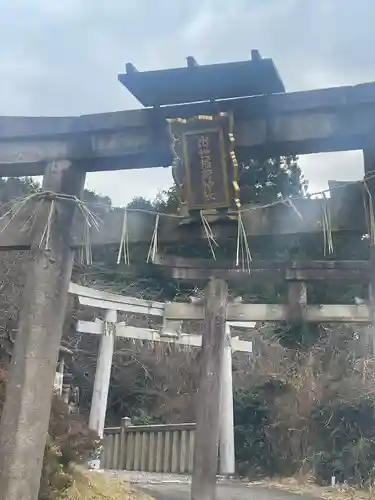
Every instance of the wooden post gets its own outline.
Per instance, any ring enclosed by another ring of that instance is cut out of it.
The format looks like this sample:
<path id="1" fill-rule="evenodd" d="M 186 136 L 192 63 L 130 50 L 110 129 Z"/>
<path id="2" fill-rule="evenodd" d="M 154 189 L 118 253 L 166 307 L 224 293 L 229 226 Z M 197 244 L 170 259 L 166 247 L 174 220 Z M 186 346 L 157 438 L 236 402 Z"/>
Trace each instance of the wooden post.
<path id="1" fill-rule="evenodd" d="M 16 339 L 7 389 L 0 430 L 0 500 L 37 500 L 38 496 L 44 451 L 48 429 L 53 385 L 71 275 L 73 260 L 73 252 L 70 247 L 70 233 L 76 204 L 72 201 L 44 197 L 33 229 L 31 255 L 26 280 Z M 85 173 L 76 169 L 68 160 L 50 162 L 46 169 L 43 184 L 43 191 L 80 196 L 84 185 Z M 48 240 L 44 245 L 40 244 L 49 216 L 52 221 L 48 235 Z"/>
<path id="2" fill-rule="evenodd" d="M 191 500 L 214 500 L 216 495 L 216 481 L 220 420 L 221 380 L 221 373 L 225 334 L 228 287 L 226 282 L 220 279 L 210 279 L 205 291 L 205 310 L 204 329 L 202 342 L 201 370 L 196 415 L 196 433 L 191 496 Z"/>
<path id="3" fill-rule="evenodd" d="M 234 475 L 235 470 L 234 428 L 233 403 L 232 361 L 232 351 L 230 325 L 226 322 L 226 330 L 225 341 L 222 364 L 222 372 L 221 411 L 220 434 L 220 474 L 225 475 Z"/>
<path id="4" fill-rule="evenodd" d="M 148 459 L 147 470 L 150 472 L 155 472 L 155 468 L 156 450 L 156 434 L 155 432 L 151 432 L 149 436 L 149 455 Z"/>
<path id="5" fill-rule="evenodd" d="M 117 310 L 107 310 L 104 324 L 104 329 L 100 340 L 100 344 L 95 376 L 92 400 L 89 421 L 89 428 L 97 433 L 100 438 L 102 438 L 104 429 L 107 404 L 114 347 L 114 343 L 117 318 Z"/>
<path id="6" fill-rule="evenodd" d="M 120 470 L 124 470 L 126 467 L 127 445 L 127 438 L 128 434 L 127 429 L 131 424 L 132 426 L 132 422 L 130 417 L 123 417 L 121 421 L 121 431 L 120 452 L 120 457 L 119 466 Z"/>
<path id="7" fill-rule="evenodd" d="M 374 228 L 369 227 L 370 235 L 370 270 L 369 299 L 371 321 L 370 338 L 371 336 L 372 354 L 373 358 L 375 358 L 375 234 L 371 234 L 371 232 Z M 368 209 L 375 214 L 375 148 L 363 150 L 365 181 L 365 186 L 370 194 L 368 201 Z M 370 223 L 371 218 L 370 212 L 367 215 L 367 219 Z M 367 181 L 366 177 L 370 177 Z"/>

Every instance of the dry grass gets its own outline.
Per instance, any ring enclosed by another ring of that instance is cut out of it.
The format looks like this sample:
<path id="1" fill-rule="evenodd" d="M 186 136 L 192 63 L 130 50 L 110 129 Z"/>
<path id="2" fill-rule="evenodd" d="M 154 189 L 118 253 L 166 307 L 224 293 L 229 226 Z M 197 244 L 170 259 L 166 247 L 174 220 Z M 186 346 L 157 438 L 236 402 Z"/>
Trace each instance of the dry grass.
<path id="1" fill-rule="evenodd" d="M 132 488 L 127 484 L 115 477 L 109 477 L 102 473 L 85 471 L 81 469 L 76 469 L 74 473 L 74 482 L 72 486 L 59 497 L 59 500 L 141 500 L 153 500 L 149 496 Z"/>
<path id="2" fill-rule="evenodd" d="M 365 490 L 353 488 L 346 485 L 338 485 L 334 488 L 330 487 L 321 487 L 314 483 L 313 479 L 306 477 L 302 478 L 289 478 L 274 480 L 272 479 L 255 483 L 253 484 L 265 487 L 269 487 L 300 494 L 307 494 L 318 499 L 331 500 L 375 500 L 375 491 Z"/>

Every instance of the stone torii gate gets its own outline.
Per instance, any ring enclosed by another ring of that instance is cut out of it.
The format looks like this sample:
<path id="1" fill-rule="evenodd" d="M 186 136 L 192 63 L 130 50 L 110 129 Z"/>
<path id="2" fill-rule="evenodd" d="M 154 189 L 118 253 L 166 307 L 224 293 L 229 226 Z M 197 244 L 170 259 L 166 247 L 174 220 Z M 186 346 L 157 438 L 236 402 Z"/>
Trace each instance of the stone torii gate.
<path id="1" fill-rule="evenodd" d="M 275 88 L 249 90 L 249 75 L 262 75 L 258 80 L 269 81 L 275 74 L 272 61 L 260 59 L 259 54 L 251 62 L 199 67 L 191 57 L 187 68 L 152 72 L 151 78 L 170 82 L 169 95 L 175 98 L 166 103 L 155 98 L 146 103 L 149 109 L 73 117 L 46 118 L 0 117 L 0 176 L 44 175 L 42 191 L 3 217 L 0 222 L 0 249 L 30 249 L 32 254 L 28 270 L 0 433 L 0 500 L 37 500 L 41 468 L 50 410 L 50 401 L 75 248 L 82 246 L 82 235 L 88 231 L 78 201 L 83 188 L 86 172 L 169 166 L 173 162 L 165 119 L 231 111 L 234 117 L 237 156 L 240 161 L 258 154 L 265 156 L 312 153 L 330 151 L 363 150 L 366 181 L 372 209 L 375 198 L 375 83 L 285 94 L 279 79 Z M 317 232 L 322 232 L 321 201 L 306 199 L 293 202 L 298 215 L 285 204 L 244 212 L 242 218 L 246 234 L 251 237 Z M 369 232 L 363 203 L 353 199 L 349 189 L 346 197 L 327 200 L 332 232 L 345 231 L 360 235 Z M 372 233 L 370 260 L 357 268 L 353 262 L 347 267 L 341 263 L 322 265 L 318 274 L 324 279 L 362 279 L 375 289 L 375 249 Z M 91 232 L 91 245 L 120 244 L 123 210 L 108 210 L 99 229 Z M 155 223 L 153 214 L 128 213 L 129 244 L 151 242 Z M 203 228 L 193 234 L 189 227 L 180 227 L 177 218 L 160 219 L 159 240 L 169 244 L 205 237 Z M 199 99 L 199 89 L 195 88 L 192 96 L 180 95 L 199 75 L 203 82 L 241 81 L 245 89 L 236 88 L 235 95 L 216 87 L 210 96 L 206 88 Z M 302 313 L 318 322 L 325 318 L 343 321 L 341 306 L 318 307 L 305 306 Z M 351 317 L 365 322 L 374 320 L 373 293 L 370 293 L 370 306 L 353 306 Z M 264 319 L 266 310 L 271 310 L 274 321 L 284 318 L 285 306 L 267 307 L 252 310 L 252 319 Z M 233 227 L 212 226 L 213 236 L 217 239 L 234 236 Z M 129 66 L 128 74 L 138 78 L 142 76 Z M 36 208 L 38 213 L 31 225 L 30 217 Z M 181 88 L 179 96 L 170 91 Z M 210 485 L 210 499 L 215 497 Z"/>
<path id="2" fill-rule="evenodd" d="M 180 333 L 180 328 L 182 320 L 196 320 L 203 319 L 201 304 L 196 301 L 192 303 L 164 303 L 124 296 L 71 283 L 68 292 L 77 296 L 80 305 L 105 311 L 105 319 L 92 321 L 81 320 L 77 322 L 77 333 L 101 335 L 89 421 L 90 428 L 95 431 L 102 437 L 104 428 L 115 337 L 145 341 L 172 343 L 183 346 L 201 347 L 202 343 L 201 335 Z M 221 420 L 220 433 L 220 474 L 231 475 L 235 473 L 232 376 L 232 351 L 252 353 L 252 343 L 232 336 L 229 327 L 246 328 L 253 328 L 255 324 L 252 318 L 263 321 L 288 320 L 288 307 L 275 304 L 245 304 L 238 302 L 236 306 L 230 306 L 231 321 L 227 321 L 227 330 L 222 365 L 222 399 L 220 413 Z M 308 306 L 306 319 L 311 322 L 331 322 L 340 321 L 362 323 L 369 323 L 369 308 L 365 305 L 358 306 L 342 305 Z M 213 265 L 211 261 L 201 260 L 195 261 L 195 265 L 201 265 L 201 269 L 192 268 L 192 261 L 187 258 L 157 258 L 159 264 L 168 262 L 173 265 L 172 275 L 202 281 L 202 269 Z M 130 326 L 126 321 L 118 322 L 118 312 L 132 313 L 164 318 L 161 330 Z M 298 304 L 307 307 L 304 281 L 298 282 L 290 286 L 297 287 Z M 308 271 L 300 267 L 294 269 L 299 278 L 308 279 Z M 246 279 L 253 281 L 259 276 L 246 275 Z M 321 279 L 315 262 L 316 270 L 315 279 Z M 294 276 L 290 268 L 286 275 Z M 222 268 L 221 273 L 232 275 Z M 271 281 L 277 281 L 274 274 Z M 261 270 L 255 267 L 254 272 Z M 221 272 L 215 269 L 215 274 Z"/>
<path id="3" fill-rule="evenodd" d="M 77 333 L 101 335 L 90 413 L 89 425 L 99 436 L 103 437 L 112 362 L 115 337 L 152 342 L 172 343 L 176 345 L 195 347 L 202 347 L 202 335 L 194 334 L 185 334 L 180 332 L 180 326 L 185 317 L 185 312 L 184 304 L 177 303 L 172 306 L 178 316 L 178 308 L 182 309 L 180 321 L 170 320 L 164 320 L 161 330 L 142 328 L 129 325 L 125 322 L 117 322 L 117 312 L 136 313 L 153 317 L 160 317 L 164 319 L 166 308 L 170 314 L 171 304 L 139 299 L 106 292 L 71 283 L 68 292 L 77 296 L 80 305 L 105 311 L 105 320 L 85 321 L 80 320 L 77 324 Z M 231 335 L 231 327 L 242 328 L 252 328 L 255 323 L 247 322 L 232 321 L 227 323 L 227 327 L 222 369 L 222 391 L 220 441 L 220 473 L 224 475 L 233 475 L 235 471 L 232 371 L 232 351 L 252 353 L 252 342 L 240 339 L 236 336 Z"/>

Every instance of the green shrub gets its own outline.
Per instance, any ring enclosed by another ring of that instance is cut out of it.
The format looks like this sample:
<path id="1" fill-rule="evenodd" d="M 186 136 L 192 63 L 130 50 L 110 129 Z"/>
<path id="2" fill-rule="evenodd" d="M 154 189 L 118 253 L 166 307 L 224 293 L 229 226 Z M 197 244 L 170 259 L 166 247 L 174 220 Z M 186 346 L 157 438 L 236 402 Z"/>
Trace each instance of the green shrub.
<path id="1" fill-rule="evenodd" d="M 234 398 L 235 426 L 235 443 L 238 472 L 249 477 L 270 476 L 289 476 L 304 468 L 306 463 L 310 464 L 310 472 L 313 472 L 319 484 L 330 484 L 332 475 L 341 483 L 345 481 L 353 485 L 366 485 L 374 482 L 375 444 L 375 413 L 373 400 L 369 397 L 359 395 L 356 400 L 344 402 L 338 398 L 324 403 L 316 401 L 307 417 L 301 416 L 293 422 L 290 417 L 285 421 L 285 416 L 294 412 L 294 405 L 287 409 L 285 405 L 298 398 L 293 387 L 276 380 L 271 380 L 248 391 L 236 392 Z"/>
<path id="2" fill-rule="evenodd" d="M 236 458 L 238 466 L 238 472 L 242 475 L 244 474 L 251 477 L 270 476 L 281 472 L 278 462 L 278 457 L 275 451 L 273 442 L 269 438 L 267 431 L 272 424 L 272 413 L 270 412 L 269 399 L 273 400 L 278 395 L 288 390 L 285 384 L 278 380 L 271 380 L 249 391 L 236 391 L 234 395 L 235 439 Z"/>
<path id="3" fill-rule="evenodd" d="M 331 405 L 317 407 L 313 412 L 311 424 L 315 426 L 314 432 L 315 438 L 314 446 L 316 455 L 316 465 L 315 470 L 318 481 L 322 483 L 329 483 L 333 473 L 339 482 L 346 481 L 352 484 L 363 485 L 373 480 L 375 457 L 375 423 L 374 404 L 373 400 L 366 397 L 359 397 L 357 401 L 351 402 L 333 401 Z"/>

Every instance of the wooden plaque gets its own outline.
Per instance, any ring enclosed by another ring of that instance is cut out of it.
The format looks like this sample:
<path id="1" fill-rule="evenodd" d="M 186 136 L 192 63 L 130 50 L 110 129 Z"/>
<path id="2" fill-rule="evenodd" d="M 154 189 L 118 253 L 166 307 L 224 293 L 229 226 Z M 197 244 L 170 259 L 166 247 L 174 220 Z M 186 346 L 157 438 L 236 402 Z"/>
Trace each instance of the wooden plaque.
<path id="1" fill-rule="evenodd" d="M 174 159 L 174 174 L 175 180 L 181 189 L 181 195 L 189 210 L 207 210 L 219 208 L 230 208 L 239 207 L 237 174 L 238 166 L 234 151 L 234 138 L 232 130 L 232 120 L 229 114 L 222 114 L 215 116 L 198 116 L 188 120 L 178 119 L 169 121 Z"/>

